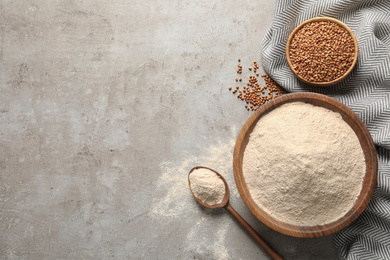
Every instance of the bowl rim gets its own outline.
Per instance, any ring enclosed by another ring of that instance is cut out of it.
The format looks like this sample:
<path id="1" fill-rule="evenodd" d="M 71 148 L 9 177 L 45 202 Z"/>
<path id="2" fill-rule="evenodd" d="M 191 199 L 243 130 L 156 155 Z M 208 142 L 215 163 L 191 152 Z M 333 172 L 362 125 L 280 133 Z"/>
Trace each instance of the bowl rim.
<path id="1" fill-rule="evenodd" d="M 233 155 L 233 169 L 235 182 L 242 199 L 253 215 L 267 226 L 283 234 L 296 237 L 309 238 L 320 237 L 334 233 L 344 228 L 354 221 L 363 211 L 369 202 L 375 189 L 377 178 L 378 165 L 376 149 L 371 136 L 367 128 L 358 116 L 347 106 L 333 98 L 321 94 L 304 92 L 299 93 L 287 94 L 270 101 L 252 114 L 244 124 L 237 138 Z M 284 104 L 292 102 L 303 102 L 327 108 L 342 115 L 344 121 L 346 121 L 354 131 L 357 136 L 362 147 L 366 163 L 366 172 L 364 176 L 362 188 L 357 200 L 352 208 L 342 217 L 334 222 L 323 225 L 309 226 L 297 226 L 285 223 L 274 218 L 260 208 L 252 199 L 244 178 L 242 169 L 243 157 L 249 136 L 257 122 L 265 115 L 274 109 Z"/>
<path id="2" fill-rule="evenodd" d="M 334 18 L 328 17 L 316 17 L 307 20 L 298 25 L 292 32 L 287 40 L 285 53 L 288 65 L 292 71 L 298 78 L 300 80 L 310 85 L 319 86 L 328 86 L 333 85 L 339 82 L 348 76 L 351 72 L 355 66 L 357 62 L 359 49 L 358 44 L 356 37 L 350 28 L 344 23 Z M 298 75 L 297 71 L 293 68 L 289 53 L 290 51 L 290 46 L 292 39 L 296 32 L 300 29 L 305 25 L 309 23 L 316 22 L 320 21 L 328 21 L 336 23 L 346 29 L 351 36 L 354 42 L 355 48 L 354 60 L 353 60 L 352 64 L 348 70 L 344 74 L 338 78 L 331 81 L 325 82 L 316 82 L 310 81 Z"/>

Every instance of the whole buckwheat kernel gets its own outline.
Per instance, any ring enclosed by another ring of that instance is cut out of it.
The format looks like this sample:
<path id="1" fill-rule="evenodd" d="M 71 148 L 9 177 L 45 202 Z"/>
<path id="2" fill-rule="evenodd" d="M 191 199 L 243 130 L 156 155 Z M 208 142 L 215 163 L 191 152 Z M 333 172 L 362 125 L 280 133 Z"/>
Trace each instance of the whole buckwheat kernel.
<path id="1" fill-rule="evenodd" d="M 274 81 L 268 76 L 264 74 L 260 76 L 264 79 L 266 86 L 260 86 L 257 77 L 260 74 L 255 72 L 255 69 L 260 69 L 256 61 L 252 63 L 254 64 L 253 70 L 252 72 L 252 67 L 247 68 L 249 71 L 254 73 L 254 75 L 249 75 L 248 81 L 246 85 L 242 86 L 242 90 L 240 90 L 238 85 L 232 92 L 234 95 L 237 91 L 238 93 L 237 97 L 246 103 L 245 107 L 249 112 L 249 110 L 256 111 L 259 107 L 263 105 L 267 102 L 283 94 L 283 89 Z M 238 65 L 240 73 L 242 73 L 242 66 Z M 242 78 L 239 78 L 240 83 L 242 80 Z"/>

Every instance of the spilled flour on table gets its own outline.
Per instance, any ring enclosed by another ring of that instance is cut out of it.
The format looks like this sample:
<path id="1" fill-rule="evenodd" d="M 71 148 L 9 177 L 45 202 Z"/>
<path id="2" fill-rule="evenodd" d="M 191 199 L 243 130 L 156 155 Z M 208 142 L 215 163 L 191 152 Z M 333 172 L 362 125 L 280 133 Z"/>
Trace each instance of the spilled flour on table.
<path id="1" fill-rule="evenodd" d="M 225 239 L 230 223 L 225 218 L 229 218 L 228 214 L 219 210 L 213 210 L 202 207 L 194 198 L 190 190 L 188 182 L 188 174 L 191 169 L 196 166 L 205 166 L 215 170 L 221 174 L 226 180 L 230 189 L 230 198 L 240 198 L 239 194 L 234 181 L 233 170 L 233 152 L 236 139 L 236 130 L 232 129 L 231 137 L 229 137 L 224 140 L 219 140 L 216 144 L 202 148 L 203 152 L 199 156 L 189 155 L 187 159 L 175 162 L 169 161 L 164 162 L 160 165 L 162 173 L 161 177 L 157 180 L 156 189 L 166 192 L 165 196 L 158 198 L 153 202 L 151 212 L 151 217 L 160 219 L 165 222 L 167 226 L 175 227 L 179 221 L 188 220 L 188 226 L 184 229 L 188 234 L 183 234 L 184 238 L 183 244 L 185 244 L 184 249 L 188 254 L 192 255 L 194 259 L 229 259 L 229 252 L 226 246 Z"/>

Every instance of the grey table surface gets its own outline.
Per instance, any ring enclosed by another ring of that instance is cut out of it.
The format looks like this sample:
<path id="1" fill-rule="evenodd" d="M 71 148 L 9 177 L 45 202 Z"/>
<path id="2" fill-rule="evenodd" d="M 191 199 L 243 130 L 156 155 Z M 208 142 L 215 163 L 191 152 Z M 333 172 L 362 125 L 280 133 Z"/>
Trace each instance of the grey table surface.
<path id="1" fill-rule="evenodd" d="M 71 1 L 13 1 L 1 0 L 0 5 L 0 92 L 0 259 L 268 259 L 264 253 L 225 210 L 208 211 L 196 203 L 187 187 L 187 173 L 195 165 L 209 166 L 222 173 L 230 184 L 232 205 L 285 259 L 335 259 L 336 254 L 331 236 L 314 239 L 300 239 L 279 234 L 258 221 L 245 206 L 236 189 L 232 169 L 232 156 L 235 140 L 242 126 L 252 112 L 245 111 L 243 103 L 228 91 L 228 86 L 235 86 L 237 59 L 241 58 L 244 69 L 243 78 L 249 77 L 246 67 L 251 66 L 253 60 L 260 62 L 261 41 L 273 18 L 273 1 L 167 1 L 159 0 Z"/>

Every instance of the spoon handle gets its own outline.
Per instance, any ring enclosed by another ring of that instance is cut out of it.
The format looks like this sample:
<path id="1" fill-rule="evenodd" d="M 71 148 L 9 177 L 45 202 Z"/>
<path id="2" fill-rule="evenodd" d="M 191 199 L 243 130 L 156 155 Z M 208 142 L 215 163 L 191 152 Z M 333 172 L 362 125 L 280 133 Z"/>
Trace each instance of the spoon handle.
<path id="1" fill-rule="evenodd" d="M 228 203 L 225 207 L 225 208 L 242 226 L 253 238 L 264 250 L 272 259 L 278 260 L 282 260 L 283 258 L 262 238 L 260 236 L 240 215 L 234 210 L 232 206 Z"/>

